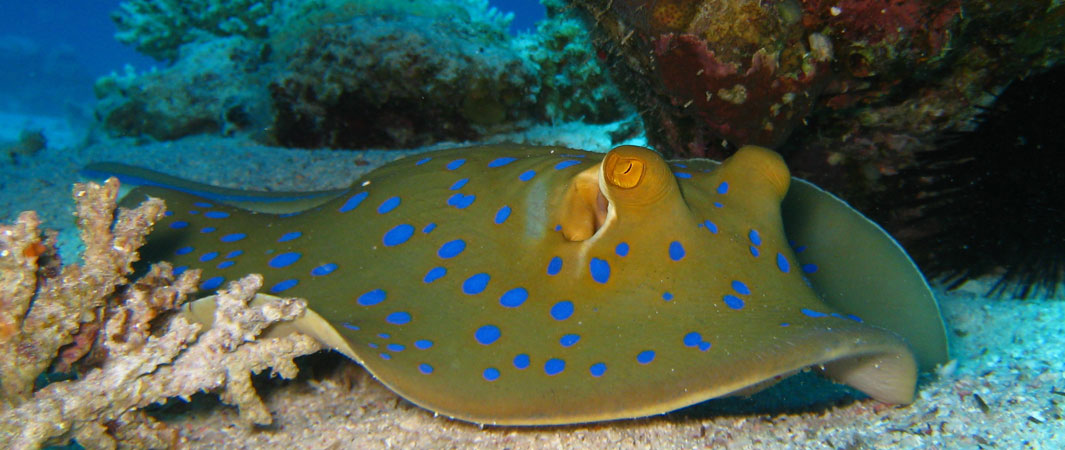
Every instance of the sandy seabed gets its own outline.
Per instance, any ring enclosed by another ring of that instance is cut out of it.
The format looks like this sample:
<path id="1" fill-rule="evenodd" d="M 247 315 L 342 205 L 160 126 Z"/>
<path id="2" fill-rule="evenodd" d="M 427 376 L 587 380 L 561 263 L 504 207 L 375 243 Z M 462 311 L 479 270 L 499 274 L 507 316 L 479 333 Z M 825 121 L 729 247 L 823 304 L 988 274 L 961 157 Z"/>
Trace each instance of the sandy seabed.
<path id="1" fill-rule="evenodd" d="M 982 296 L 986 284 L 973 283 L 953 293 L 937 292 L 951 342 L 951 363 L 922 382 L 916 403 L 903 407 L 887 406 L 852 394 L 806 374 L 749 399 L 713 401 L 664 416 L 586 425 L 538 428 L 482 427 L 439 417 L 397 397 L 353 363 L 329 356 L 317 357 L 327 368 L 286 383 L 273 383 L 261 392 L 276 421 L 272 427 L 254 428 L 240 422 L 236 410 L 208 399 L 160 409 L 156 415 L 180 431 L 189 448 L 609 448 L 715 448 L 904 449 L 1065 448 L 1065 300 L 993 300 Z M 139 144 L 130 140 L 81 145 L 61 127 L 46 131 L 54 145 L 30 157 L 0 162 L 0 217 L 9 222 L 21 210 L 38 210 L 47 227 L 61 230 L 62 253 L 68 261 L 76 255 L 79 245 L 72 229 L 70 183 L 79 180 L 78 169 L 93 161 L 118 161 L 151 168 L 198 181 L 231 187 L 277 190 L 308 190 L 344 187 L 378 165 L 426 149 L 403 151 L 310 151 L 265 147 L 246 140 L 199 137 L 166 143 Z M 495 139 L 531 143 L 563 145 L 590 150 L 607 150 L 610 127 L 569 126 L 537 129 Z M 0 115 L 0 138 L 15 135 L 28 119 Z"/>

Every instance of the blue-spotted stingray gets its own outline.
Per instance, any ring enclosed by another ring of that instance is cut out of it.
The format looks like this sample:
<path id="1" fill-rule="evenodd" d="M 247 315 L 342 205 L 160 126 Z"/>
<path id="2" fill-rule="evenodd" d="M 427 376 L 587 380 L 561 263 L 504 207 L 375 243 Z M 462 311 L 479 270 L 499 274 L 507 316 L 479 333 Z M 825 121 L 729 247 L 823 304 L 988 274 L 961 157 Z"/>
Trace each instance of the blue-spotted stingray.
<path id="1" fill-rule="evenodd" d="M 721 164 L 709 160 L 667 161 L 649 149 L 624 145 L 604 154 L 553 147 L 493 146 L 449 150 L 413 156 L 376 169 L 347 189 L 316 193 L 264 194 L 212 188 L 125 167 L 95 166 L 145 183 L 125 198 L 132 205 L 149 196 L 164 198 L 170 213 L 150 235 L 144 258 L 171 260 L 178 270 L 202 269 L 203 295 L 247 273 L 262 273 L 268 295 L 307 298 L 310 311 L 294 325 L 362 365 L 384 384 L 411 402 L 442 415 L 481 424 L 537 425 L 577 423 L 654 415 L 721 396 L 751 393 L 793 373 L 811 367 L 880 401 L 905 405 L 913 400 L 917 374 L 947 360 L 944 326 L 929 286 L 905 253 L 885 232 L 838 199 L 808 183 L 791 178 L 782 158 L 770 150 L 747 146 Z M 194 303 L 188 314 L 209 318 L 210 298 Z"/>

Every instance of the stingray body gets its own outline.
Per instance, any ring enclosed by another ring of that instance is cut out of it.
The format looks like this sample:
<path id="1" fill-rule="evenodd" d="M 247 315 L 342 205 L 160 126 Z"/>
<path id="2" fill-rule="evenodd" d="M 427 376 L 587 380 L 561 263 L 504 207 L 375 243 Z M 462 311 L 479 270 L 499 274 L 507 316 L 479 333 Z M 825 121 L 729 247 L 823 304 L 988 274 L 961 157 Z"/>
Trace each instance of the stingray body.
<path id="1" fill-rule="evenodd" d="M 905 254 L 882 231 L 841 202 L 811 186 L 793 182 L 779 156 L 765 149 L 747 147 L 719 166 L 710 160 L 667 162 L 648 149 L 621 146 L 604 155 L 561 148 L 498 146 L 443 151 L 411 157 L 383 166 L 345 190 L 286 197 L 247 197 L 189 184 L 163 183 L 198 195 L 158 186 L 137 188 L 126 200 L 135 204 L 147 195 L 165 198 L 171 214 L 157 224 L 143 253 L 148 260 L 170 259 L 178 269 L 201 268 L 205 294 L 247 273 L 262 273 L 269 295 L 305 297 L 313 312 L 296 325 L 365 366 L 379 380 L 410 401 L 438 413 L 477 423 L 525 425 L 577 423 L 662 413 L 719 396 L 749 391 L 812 365 L 884 402 L 912 402 L 917 370 L 946 360 L 944 332 L 938 311 L 925 282 Z M 793 199 L 780 206 L 791 185 Z"/>

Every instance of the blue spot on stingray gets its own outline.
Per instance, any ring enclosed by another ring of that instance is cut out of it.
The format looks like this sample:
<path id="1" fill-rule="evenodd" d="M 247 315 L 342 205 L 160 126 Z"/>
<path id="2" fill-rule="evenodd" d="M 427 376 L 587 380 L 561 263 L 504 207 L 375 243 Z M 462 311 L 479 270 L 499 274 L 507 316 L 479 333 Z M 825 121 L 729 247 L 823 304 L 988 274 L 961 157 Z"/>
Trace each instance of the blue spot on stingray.
<path id="1" fill-rule="evenodd" d="M 414 227 L 408 224 L 401 224 L 394 227 L 383 235 L 383 244 L 386 246 L 395 246 L 404 243 L 413 235 Z"/>
<path id="2" fill-rule="evenodd" d="M 553 305 L 550 311 L 551 316 L 556 320 L 560 321 L 565 320 L 571 317 L 574 311 L 574 304 L 570 301 L 567 300 L 561 301 Z"/>
<path id="3" fill-rule="evenodd" d="M 684 336 L 683 341 L 684 345 L 690 347 L 695 347 L 699 345 L 702 341 L 702 337 L 700 333 L 696 332 L 690 332 Z"/>
<path id="4" fill-rule="evenodd" d="M 173 269 L 173 274 L 174 276 L 178 276 L 185 272 L 189 267 L 185 265 L 181 266 L 178 266 Z"/>
<path id="5" fill-rule="evenodd" d="M 423 363 L 418 366 L 420 372 L 424 374 L 431 374 L 434 370 L 434 369 L 431 365 L 424 363 Z"/>
<path id="6" fill-rule="evenodd" d="M 186 221 L 175 221 L 170 224 L 169 227 L 173 229 L 181 229 L 185 228 L 189 226 L 189 223 Z"/>
<path id="7" fill-rule="evenodd" d="M 215 266 L 219 269 L 225 269 L 234 265 L 236 263 L 233 261 L 224 261 Z"/>
<path id="8" fill-rule="evenodd" d="M 376 349 L 380 347 L 375 343 L 371 342 L 367 344 L 367 346 L 373 349 Z"/>
<path id="9" fill-rule="evenodd" d="M 790 325 L 790 323 L 784 322 L 779 325 L 782 327 L 789 327 Z"/>
<path id="10" fill-rule="evenodd" d="M 519 179 L 524 182 L 526 182 L 530 180 L 534 177 L 536 173 L 535 170 L 529 169 L 519 175 Z"/>
<path id="11" fill-rule="evenodd" d="M 750 295 L 751 292 L 748 286 L 742 282 L 734 279 L 731 283 L 732 288 L 738 293 L 742 295 Z"/>
<path id="12" fill-rule="evenodd" d="M 820 318 L 827 317 L 828 314 L 810 309 L 806 308 L 802 308 L 800 311 L 805 315 L 812 318 Z"/>
<path id="13" fill-rule="evenodd" d="M 724 182 L 720 183 L 716 190 L 717 194 L 725 194 L 729 191 L 729 186 L 728 182 Z"/>
<path id="14" fill-rule="evenodd" d="M 498 369 L 490 367 L 491 368 L 486 368 L 483 372 L 483 376 L 486 381 L 493 381 L 497 380 L 500 376 L 500 372 Z"/>
<path id="15" fill-rule="evenodd" d="M 475 334 L 475 338 L 477 342 L 483 345 L 489 345 L 497 341 L 501 336 L 501 331 L 496 325 L 484 325 L 476 330 Z"/>
<path id="16" fill-rule="evenodd" d="M 725 206 L 720 202 L 714 202 L 713 205 L 717 208 L 722 208 Z"/>
<path id="17" fill-rule="evenodd" d="M 353 324 L 346 322 L 342 322 L 341 324 L 343 327 L 353 331 L 359 331 L 360 329 L 361 328 Z"/>
<path id="18" fill-rule="evenodd" d="M 561 346 L 566 347 L 570 347 L 576 344 L 580 339 L 580 335 L 576 334 L 566 334 L 561 337 L 559 342 Z"/>
<path id="19" fill-rule="evenodd" d="M 461 239 L 456 239 L 443 244 L 438 251 L 438 256 L 441 258 L 446 259 L 454 257 L 463 252 L 466 247 L 465 241 Z"/>
<path id="20" fill-rule="evenodd" d="M 681 243 L 677 241 L 671 241 L 669 248 L 669 255 L 672 260 L 678 261 L 684 258 L 686 254 L 685 250 Z"/>
<path id="21" fill-rule="evenodd" d="M 456 191 L 460 189 L 465 186 L 468 182 L 470 178 L 462 178 L 454 183 L 453 185 L 449 187 L 449 190 Z"/>
<path id="22" fill-rule="evenodd" d="M 704 352 L 709 350 L 711 347 L 711 343 L 707 342 L 703 341 L 705 342 L 700 342 L 698 345 L 699 350 Z"/>
<path id="23" fill-rule="evenodd" d="M 224 281 L 224 277 L 220 276 L 216 276 L 206 280 L 202 282 L 200 286 L 201 290 L 213 290 L 218 288 Z"/>
<path id="24" fill-rule="evenodd" d="M 431 232 L 435 229 L 437 225 L 434 223 L 429 223 L 423 228 L 422 233 L 427 234 Z"/>
<path id="25" fill-rule="evenodd" d="M 846 314 L 846 317 L 854 321 L 859 323 L 863 323 L 865 321 L 859 317 L 853 314 Z"/>
<path id="26" fill-rule="evenodd" d="M 222 242 L 236 242 L 242 240 L 248 236 L 244 233 L 233 233 L 221 237 L 220 240 Z"/>
<path id="27" fill-rule="evenodd" d="M 407 312 L 403 311 L 398 311 L 389 314 L 386 318 L 386 322 L 391 324 L 398 325 L 403 325 L 411 322 L 412 318 L 411 314 Z"/>
<path id="28" fill-rule="evenodd" d="M 804 264 L 802 267 L 803 272 L 810 274 L 817 272 L 818 268 L 819 267 L 815 264 L 809 263 L 808 264 Z"/>
<path id="29" fill-rule="evenodd" d="M 662 299 L 665 301 L 670 301 L 674 298 L 672 293 L 671 293 L 667 291 L 662 294 Z"/>
<path id="30" fill-rule="evenodd" d="M 462 166 L 466 161 L 465 159 L 459 159 L 449 162 L 446 166 L 449 171 L 450 170 L 455 170 Z"/>
<path id="31" fill-rule="evenodd" d="M 295 279 L 288 279 L 280 282 L 271 287 L 269 290 L 272 293 L 278 293 L 293 287 L 299 283 L 299 280 Z"/>
<path id="32" fill-rule="evenodd" d="M 385 346 L 389 351 L 396 352 L 400 352 L 404 350 L 405 350 L 405 346 L 401 344 L 391 343 Z"/>
<path id="33" fill-rule="evenodd" d="M 278 255 L 274 257 L 269 261 L 268 266 L 275 268 L 282 268 L 290 265 L 294 263 L 301 258 L 301 254 L 297 252 L 287 252 Z"/>
<path id="34" fill-rule="evenodd" d="M 434 344 L 434 342 L 430 340 L 426 340 L 422 339 L 424 340 L 418 340 L 414 342 L 414 346 L 418 349 L 423 350 L 431 348 Z"/>
<path id="35" fill-rule="evenodd" d="M 225 258 L 234 258 L 243 254 L 245 252 L 242 250 L 237 249 L 239 250 L 234 250 L 225 255 Z"/>
<path id="36" fill-rule="evenodd" d="M 501 296 L 499 301 L 502 306 L 511 308 L 520 306 L 522 304 L 528 299 L 528 291 L 522 287 L 517 287 L 506 292 Z"/>
<path id="37" fill-rule="evenodd" d="M 205 262 L 210 261 L 216 258 L 219 254 L 218 252 L 210 252 L 203 254 L 199 259 L 201 262 Z"/>
<path id="38" fill-rule="evenodd" d="M 386 353 L 380 353 L 379 356 L 380 357 L 385 360 L 389 360 L 393 357 L 392 356 Z"/>
<path id="39" fill-rule="evenodd" d="M 293 240 L 298 238 L 302 236 L 302 232 L 296 231 L 288 232 L 282 235 L 276 242 L 285 242 Z"/>
<path id="40" fill-rule="evenodd" d="M 416 162 L 415 165 L 418 166 L 422 165 L 426 163 L 431 160 L 431 157 L 425 157 Z"/>
<path id="41" fill-rule="evenodd" d="M 165 211 L 164 214 L 165 217 L 169 217 L 174 215 L 173 211 Z"/>
<path id="42" fill-rule="evenodd" d="M 196 202 L 195 201 L 194 206 L 201 208 L 212 208 L 213 206 L 212 204 L 204 202 Z"/>
<path id="43" fill-rule="evenodd" d="M 549 376 L 553 376 L 558 374 L 564 371 L 566 364 L 564 360 L 556 358 L 551 358 L 545 362 L 544 369 L 545 373 Z"/>
<path id="44" fill-rule="evenodd" d="M 199 213 L 199 211 L 195 210 L 189 210 L 188 213 L 194 215 L 200 214 Z"/>
<path id="45" fill-rule="evenodd" d="M 217 230 L 217 228 L 215 227 L 205 227 L 201 229 L 200 232 L 205 234 L 207 233 L 211 233 Z"/>
<path id="46" fill-rule="evenodd" d="M 486 273 L 478 273 L 468 278 L 463 284 L 462 291 L 469 295 L 473 295 L 478 294 L 484 291 L 491 277 Z"/>
<path id="47" fill-rule="evenodd" d="M 380 303 L 385 300 L 386 296 L 386 292 L 381 289 L 376 289 L 367 292 L 358 297 L 357 302 L 360 306 L 372 306 Z"/>
<path id="48" fill-rule="evenodd" d="M 760 256 L 760 252 L 757 247 L 753 246 L 750 246 L 749 249 L 753 257 L 758 257 Z"/>
<path id="49" fill-rule="evenodd" d="M 468 195 L 465 195 L 461 193 L 456 193 L 449 198 L 447 204 L 455 207 L 459 209 L 463 209 L 470 206 L 475 200 L 476 196 L 472 194 Z"/>
<path id="50" fill-rule="evenodd" d="M 359 206 L 364 199 L 368 196 L 368 192 L 364 191 L 354 195 L 347 200 L 337 211 L 344 213 L 352 210 Z"/>
<path id="51" fill-rule="evenodd" d="M 609 280 L 610 274 L 610 267 L 608 262 L 602 259 L 592 257 L 589 263 L 589 269 L 593 280 L 604 285 Z"/>
<path id="52" fill-rule="evenodd" d="M 794 247 L 794 244 L 792 244 L 796 253 L 796 254 L 800 254 L 806 250 L 808 248 L 807 247 L 803 245 L 803 246 Z"/>
<path id="53" fill-rule="evenodd" d="M 379 333 L 377 336 L 382 339 L 390 339 L 391 337 L 391 335 L 387 333 Z"/>
<path id="54" fill-rule="evenodd" d="M 756 246 L 761 245 L 762 241 L 760 235 L 758 231 L 754 229 L 751 229 L 748 236 L 750 241 Z"/>
<path id="55" fill-rule="evenodd" d="M 778 268 L 781 272 L 786 273 L 790 272 L 790 265 L 786 257 L 782 253 L 777 253 L 776 263 Z"/>
<path id="56" fill-rule="evenodd" d="M 616 246 L 615 251 L 618 256 L 622 256 L 622 257 L 626 256 L 629 252 L 629 245 L 625 242 L 621 242 Z"/>
<path id="57" fill-rule="evenodd" d="M 496 168 L 504 166 L 516 160 L 518 158 L 508 157 L 501 157 L 491 161 L 487 166 L 491 168 Z"/>
<path id="58" fill-rule="evenodd" d="M 684 179 L 688 179 L 692 178 L 692 174 L 685 172 L 674 172 L 674 174 L 677 178 Z"/>
<path id="59" fill-rule="evenodd" d="M 654 360 L 656 356 L 654 350 L 647 350 L 640 352 L 637 356 L 637 361 L 641 364 L 648 364 Z"/>
<path id="60" fill-rule="evenodd" d="M 531 362 L 528 354 L 519 354 L 514 357 L 513 361 L 513 365 L 519 370 L 523 370 L 529 367 Z"/>
<path id="61" fill-rule="evenodd" d="M 709 220 L 705 220 L 703 223 L 706 228 L 712 233 L 715 234 L 718 232 L 718 228 L 716 224 Z"/>
<path id="62" fill-rule="evenodd" d="M 590 374 L 594 377 L 598 378 L 604 375 L 606 370 L 606 364 L 602 362 L 597 362 L 599 363 L 592 364 L 589 369 Z"/>
<path id="63" fill-rule="evenodd" d="M 205 217 L 213 219 L 218 219 L 227 218 L 231 215 L 229 213 L 221 211 L 209 211 L 204 214 Z"/>
<path id="64" fill-rule="evenodd" d="M 566 160 L 558 163 L 554 166 L 554 170 L 559 170 L 567 168 L 581 163 L 577 160 Z"/>
<path id="65" fill-rule="evenodd" d="M 377 210 L 378 214 L 384 214 L 389 212 L 393 210 L 401 204 L 401 198 L 397 196 L 394 196 L 389 198 L 380 204 Z"/>
<path id="66" fill-rule="evenodd" d="M 427 272 L 423 280 L 426 283 L 431 283 L 446 275 L 447 271 L 446 268 L 437 266 Z"/>
<path id="67" fill-rule="evenodd" d="M 556 224 L 555 228 L 554 226 L 554 231 L 561 231 L 562 227 L 561 224 Z"/>
<path id="68" fill-rule="evenodd" d="M 338 265 L 334 263 L 327 263 L 319 266 L 311 270 L 311 276 L 322 276 L 327 275 L 335 271 L 338 267 Z"/>
<path id="69" fill-rule="evenodd" d="M 500 208 L 495 217 L 494 222 L 497 224 L 501 224 L 505 222 L 509 217 L 512 211 L 508 205 L 504 205 L 504 206 Z"/>
<path id="70" fill-rule="evenodd" d="M 558 274 L 561 269 L 563 264 L 563 260 L 559 257 L 555 255 L 549 262 L 547 269 L 547 274 L 552 276 Z"/>
<path id="71" fill-rule="evenodd" d="M 726 294 L 723 298 L 724 303 L 729 307 L 736 310 L 739 310 L 743 308 L 745 304 L 743 300 L 731 294 Z"/>

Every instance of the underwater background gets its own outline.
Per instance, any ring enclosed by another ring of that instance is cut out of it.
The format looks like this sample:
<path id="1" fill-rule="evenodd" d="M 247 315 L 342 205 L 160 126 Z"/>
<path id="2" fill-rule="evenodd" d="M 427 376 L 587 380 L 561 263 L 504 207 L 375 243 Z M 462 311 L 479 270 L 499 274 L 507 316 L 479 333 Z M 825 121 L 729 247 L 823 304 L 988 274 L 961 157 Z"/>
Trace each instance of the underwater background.
<path id="1" fill-rule="evenodd" d="M 0 220 L 15 225 L 23 211 L 35 210 L 44 228 L 57 230 L 54 255 L 48 238 L 31 247 L 38 280 L 59 280 L 59 263 L 94 267 L 74 217 L 73 182 L 103 181 L 82 170 L 92 163 L 119 162 L 225 188 L 277 191 L 343 189 L 378 167 L 413 154 L 473 145 L 517 144 L 552 145 L 603 153 L 619 145 L 647 145 L 669 158 L 727 158 L 745 143 L 777 149 L 793 172 L 844 199 L 895 236 L 932 283 L 950 342 L 950 362 L 920 379 L 915 403 L 897 408 L 805 372 L 755 396 L 713 400 L 660 417 L 548 428 L 485 427 L 444 419 L 403 400 L 357 365 L 331 352 L 296 359 L 300 372 L 266 371 L 251 380 L 273 425 L 252 425 L 242 401 L 210 394 L 161 393 L 115 412 L 89 406 L 94 386 L 77 382 L 93 370 L 135 360 L 141 353 L 95 341 L 132 291 L 123 277 L 110 279 L 94 304 L 72 306 L 34 339 L 22 338 L 14 288 L 1 287 L 0 345 L 7 349 L 0 358 L 0 434 L 54 421 L 58 410 L 86 425 L 57 427 L 35 443 L 92 448 L 114 442 L 120 447 L 509 448 L 1065 448 L 1065 344 L 1065 232 L 1065 134 L 1058 118 L 1065 109 L 1065 10 L 1058 1 L 666 0 L 374 0 L 76 1 L 6 2 L 0 6 Z M 34 400 L 31 392 L 69 378 L 70 396 Z M 5 263 L 0 284 L 15 286 L 18 269 Z M 85 292 L 65 281 L 30 285 Z M 138 377 L 109 386 L 109 390 L 134 390 Z"/>

